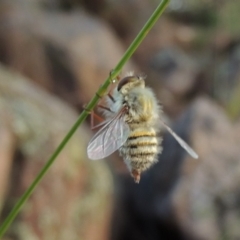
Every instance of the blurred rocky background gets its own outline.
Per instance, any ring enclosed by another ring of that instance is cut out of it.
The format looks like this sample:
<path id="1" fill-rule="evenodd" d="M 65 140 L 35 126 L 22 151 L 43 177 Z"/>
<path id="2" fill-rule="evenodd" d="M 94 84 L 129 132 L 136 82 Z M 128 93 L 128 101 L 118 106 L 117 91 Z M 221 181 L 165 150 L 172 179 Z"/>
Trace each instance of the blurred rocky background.
<path id="1" fill-rule="evenodd" d="M 200 156 L 198 160 L 193 160 L 168 133 L 163 132 L 163 152 L 159 157 L 159 162 L 143 175 L 139 185 L 135 184 L 117 154 L 112 155 L 107 160 L 92 162 L 87 159 L 86 146 L 92 134 L 87 123 L 83 124 L 60 155 L 31 197 L 6 234 L 3 240 L 73 240 L 77 239 L 90 240 L 166 240 L 170 239 L 183 240 L 240 239 L 240 144 L 240 2 L 235 0 L 222 1 L 208 0 L 171 0 L 168 8 L 123 70 L 123 73 L 130 70 L 147 74 L 147 85 L 154 88 L 156 94 L 163 107 L 168 123 L 178 135 L 188 142 Z M 78 115 L 120 59 L 124 52 L 160 1 L 129 0 L 0 0 L 0 153 L 0 223 L 4 220 L 18 199 L 30 184 L 76 120 Z"/>

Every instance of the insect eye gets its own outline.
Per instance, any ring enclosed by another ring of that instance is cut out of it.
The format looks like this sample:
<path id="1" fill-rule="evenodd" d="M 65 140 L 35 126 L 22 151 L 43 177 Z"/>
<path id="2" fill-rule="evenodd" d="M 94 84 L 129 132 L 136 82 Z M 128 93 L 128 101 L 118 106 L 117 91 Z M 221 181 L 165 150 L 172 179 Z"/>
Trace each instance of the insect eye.
<path id="1" fill-rule="evenodd" d="M 128 83 L 132 81 L 132 77 L 126 77 L 124 78 L 120 81 L 118 85 L 117 90 L 120 91 L 123 86 Z"/>

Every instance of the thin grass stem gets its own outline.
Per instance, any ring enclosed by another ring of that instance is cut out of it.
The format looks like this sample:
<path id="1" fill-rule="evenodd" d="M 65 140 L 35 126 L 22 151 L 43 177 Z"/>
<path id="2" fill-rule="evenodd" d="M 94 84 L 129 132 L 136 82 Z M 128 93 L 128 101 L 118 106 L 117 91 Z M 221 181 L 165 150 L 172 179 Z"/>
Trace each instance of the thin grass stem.
<path id="1" fill-rule="evenodd" d="M 106 93 L 108 88 L 112 81 L 114 79 L 120 74 L 121 70 L 126 63 L 127 62 L 151 29 L 163 12 L 167 6 L 170 0 L 163 0 L 158 6 L 154 12 L 144 26 L 135 39 L 129 47 L 117 65 L 111 72 L 110 76 L 104 82 L 90 102 L 87 105 L 84 111 L 80 115 L 76 122 L 65 137 L 52 155 L 48 160 L 38 175 L 16 204 L 12 210 L 4 221 L 0 228 L 0 237 L 2 237 L 25 203 L 31 195 L 36 187 L 42 179 L 49 169 L 59 154 L 63 149 L 69 140 L 86 118 L 91 111 L 93 110 L 101 96 L 102 96 Z"/>

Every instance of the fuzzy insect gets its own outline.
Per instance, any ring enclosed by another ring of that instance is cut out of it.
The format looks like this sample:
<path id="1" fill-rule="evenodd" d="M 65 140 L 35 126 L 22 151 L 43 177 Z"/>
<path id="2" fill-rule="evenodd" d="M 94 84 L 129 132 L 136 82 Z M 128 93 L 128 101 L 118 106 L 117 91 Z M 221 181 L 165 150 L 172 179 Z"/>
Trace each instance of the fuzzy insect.
<path id="1" fill-rule="evenodd" d="M 137 76 L 132 73 L 130 73 L 121 80 L 120 80 L 112 95 L 108 94 L 106 101 L 106 107 L 102 107 L 102 110 L 107 120 L 100 124 L 101 128 L 90 141 L 87 149 L 88 157 L 93 160 L 101 159 L 108 156 L 118 149 L 120 154 L 122 157 L 136 183 L 139 183 L 142 172 L 146 170 L 157 162 L 157 156 L 162 150 L 161 144 L 162 140 L 158 135 L 160 123 L 168 130 L 184 149 L 194 158 L 198 158 L 198 156 L 190 146 L 185 142 L 169 127 L 161 120 L 161 108 L 152 90 L 145 86 L 145 81 L 143 76 Z"/>

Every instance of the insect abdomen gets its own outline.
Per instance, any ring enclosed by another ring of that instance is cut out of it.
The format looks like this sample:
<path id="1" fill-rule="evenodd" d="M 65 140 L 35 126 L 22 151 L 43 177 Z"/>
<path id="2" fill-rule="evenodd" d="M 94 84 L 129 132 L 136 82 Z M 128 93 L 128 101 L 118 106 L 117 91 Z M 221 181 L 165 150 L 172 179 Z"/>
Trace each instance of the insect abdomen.
<path id="1" fill-rule="evenodd" d="M 120 153 L 123 157 L 125 162 L 130 170 L 134 169 L 140 172 L 144 171 L 150 167 L 151 165 L 157 161 L 157 155 L 160 151 L 161 149 L 159 145 L 161 141 L 156 135 L 155 129 L 151 128 L 142 128 L 140 129 L 134 130 L 130 133 L 129 137 L 124 145 L 120 148 Z"/>

